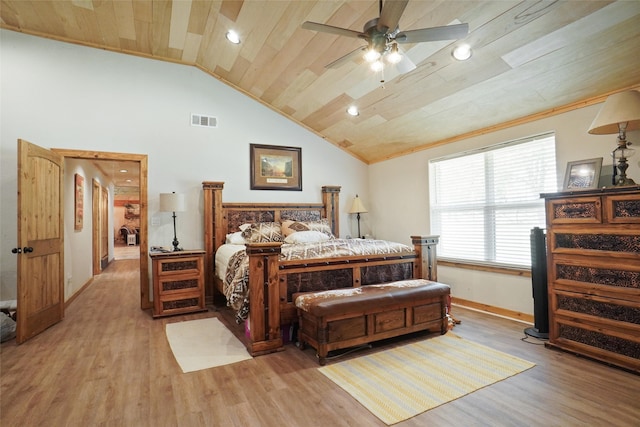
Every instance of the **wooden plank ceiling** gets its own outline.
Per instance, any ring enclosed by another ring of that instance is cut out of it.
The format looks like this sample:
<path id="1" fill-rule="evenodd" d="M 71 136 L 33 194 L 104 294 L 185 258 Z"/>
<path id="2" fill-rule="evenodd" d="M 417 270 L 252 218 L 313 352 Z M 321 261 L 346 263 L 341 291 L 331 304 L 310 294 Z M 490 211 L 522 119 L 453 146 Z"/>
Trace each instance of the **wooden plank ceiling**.
<path id="1" fill-rule="evenodd" d="M 379 0 L 355 1 L 299 1 L 93 0 L 51 1 L 0 0 L 0 15 L 2 28 L 75 43 L 196 66 L 286 116 L 369 164 L 448 142 L 491 129 L 579 105 L 600 101 L 609 93 L 640 86 L 640 1 L 506 1 L 444 1 L 410 0 L 399 22 L 401 31 L 468 22 L 470 33 L 464 40 L 402 44 L 404 52 L 419 67 L 403 75 L 388 66 L 383 75 L 370 71 L 367 64 L 357 58 L 331 70 L 324 66 L 363 45 L 363 40 L 302 29 L 305 20 L 361 31 L 366 22 L 379 16 Z M 460 62 L 452 58 L 451 49 L 462 41 L 473 48 L 471 60 Z M 225 39 L 225 33 L 233 28 L 240 35 L 241 43 L 235 46 Z M 361 109 L 358 117 L 348 116 L 345 111 L 352 104 Z"/>

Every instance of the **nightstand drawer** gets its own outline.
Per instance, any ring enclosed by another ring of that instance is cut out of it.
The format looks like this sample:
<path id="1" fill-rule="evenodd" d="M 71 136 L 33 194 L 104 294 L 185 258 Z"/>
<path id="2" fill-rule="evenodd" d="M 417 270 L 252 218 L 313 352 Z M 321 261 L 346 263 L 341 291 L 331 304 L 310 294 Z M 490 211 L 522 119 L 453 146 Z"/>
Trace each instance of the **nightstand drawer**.
<path id="1" fill-rule="evenodd" d="M 189 278 L 182 276 L 176 279 L 165 278 L 159 280 L 159 288 L 158 290 L 160 295 L 172 294 L 173 293 L 195 292 L 199 292 L 200 288 L 200 278 L 197 274 L 195 277 Z"/>

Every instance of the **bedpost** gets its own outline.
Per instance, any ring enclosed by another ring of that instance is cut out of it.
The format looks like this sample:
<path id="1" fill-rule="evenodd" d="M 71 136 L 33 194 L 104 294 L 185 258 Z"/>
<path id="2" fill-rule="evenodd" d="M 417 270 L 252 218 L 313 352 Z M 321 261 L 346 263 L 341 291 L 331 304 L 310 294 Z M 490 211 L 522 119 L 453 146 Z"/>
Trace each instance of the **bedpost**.
<path id="1" fill-rule="evenodd" d="M 415 271 L 414 277 L 433 281 L 437 281 L 437 257 L 436 248 L 440 237 L 436 235 L 431 235 L 429 236 L 411 236 L 412 242 L 420 260 L 417 266 L 417 271 Z"/>
<path id="2" fill-rule="evenodd" d="M 279 258 L 281 251 L 281 242 L 246 244 L 246 251 L 249 258 L 249 292 L 250 304 L 248 317 L 250 332 L 249 341 L 247 347 L 252 356 L 277 351 L 283 349 L 283 342 L 280 325 L 280 292 L 278 276 Z"/>
<path id="3" fill-rule="evenodd" d="M 212 182 L 206 181 L 202 183 L 204 196 L 204 230 L 205 268 L 205 302 L 208 304 L 213 304 L 214 288 L 215 251 L 224 241 L 225 236 L 220 236 L 220 232 L 223 228 L 219 226 L 223 220 L 222 203 L 222 193 L 224 182 Z"/>
<path id="4" fill-rule="evenodd" d="M 322 186 L 322 200 L 324 207 L 323 216 L 329 220 L 331 229 L 334 236 L 339 237 L 339 217 L 340 213 L 339 208 L 339 195 L 341 188 L 340 186 Z"/>

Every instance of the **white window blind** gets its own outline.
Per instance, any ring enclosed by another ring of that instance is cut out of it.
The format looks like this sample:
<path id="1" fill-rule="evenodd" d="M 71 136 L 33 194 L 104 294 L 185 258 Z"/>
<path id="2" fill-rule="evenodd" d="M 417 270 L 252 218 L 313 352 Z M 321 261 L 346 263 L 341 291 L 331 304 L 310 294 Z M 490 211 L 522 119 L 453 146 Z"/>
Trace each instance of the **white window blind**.
<path id="1" fill-rule="evenodd" d="M 530 232 L 533 227 L 545 228 L 544 202 L 540 197 L 540 193 L 557 191 L 555 151 L 555 134 L 549 133 L 429 161 L 430 187 L 431 232 L 440 236 L 438 257 L 512 267 L 530 267 Z"/>

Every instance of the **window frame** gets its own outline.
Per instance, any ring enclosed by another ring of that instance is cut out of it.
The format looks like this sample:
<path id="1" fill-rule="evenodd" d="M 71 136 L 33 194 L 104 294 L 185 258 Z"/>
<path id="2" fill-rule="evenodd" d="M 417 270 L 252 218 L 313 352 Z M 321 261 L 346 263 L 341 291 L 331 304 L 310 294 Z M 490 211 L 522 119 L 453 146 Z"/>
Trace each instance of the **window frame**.
<path id="1" fill-rule="evenodd" d="M 539 194 L 557 191 L 557 179 L 556 136 L 554 130 L 530 136 L 436 158 L 429 161 L 430 217 L 430 228 L 434 234 L 440 234 L 440 241 L 446 243 L 447 237 L 441 229 L 441 220 L 447 212 L 460 212 L 464 209 L 473 209 L 483 227 L 480 233 L 473 235 L 482 241 L 477 254 L 467 252 L 466 256 L 456 257 L 449 253 L 439 253 L 438 261 L 443 265 L 520 275 L 527 275 L 531 268 L 530 247 L 523 239 L 524 230 L 514 231 L 508 238 L 518 242 L 521 248 L 525 244 L 529 256 L 510 259 L 496 252 L 500 242 L 496 232 L 499 221 L 496 216 L 511 209 L 517 209 L 530 215 L 531 221 L 538 227 L 545 228 L 544 202 L 542 198 L 532 199 L 530 194 L 520 201 L 510 193 L 511 201 L 501 194 L 501 202 L 495 202 L 500 189 L 496 180 L 491 175 L 496 173 L 495 156 L 490 154 L 502 150 L 537 141 L 541 144 L 550 144 L 539 158 L 547 162 L 550 157 L 553 161 L 544 166 L 542 173 L 537 180 L 539 185 L 535 191 Z M 485 193 L 481 200 L 461 205 L 457 198 L 447 206 L 446 200 L 439 207 L 437 190 L 446 191 L 447 184 L 442 185 L 438 180 L 453 181 L 444 174 L 438 174 L 436 164 L 482 154 L 480 167 L 483 172 L 483 185 Z M 452 250 L 456 250 L 454 241 Z"/>

